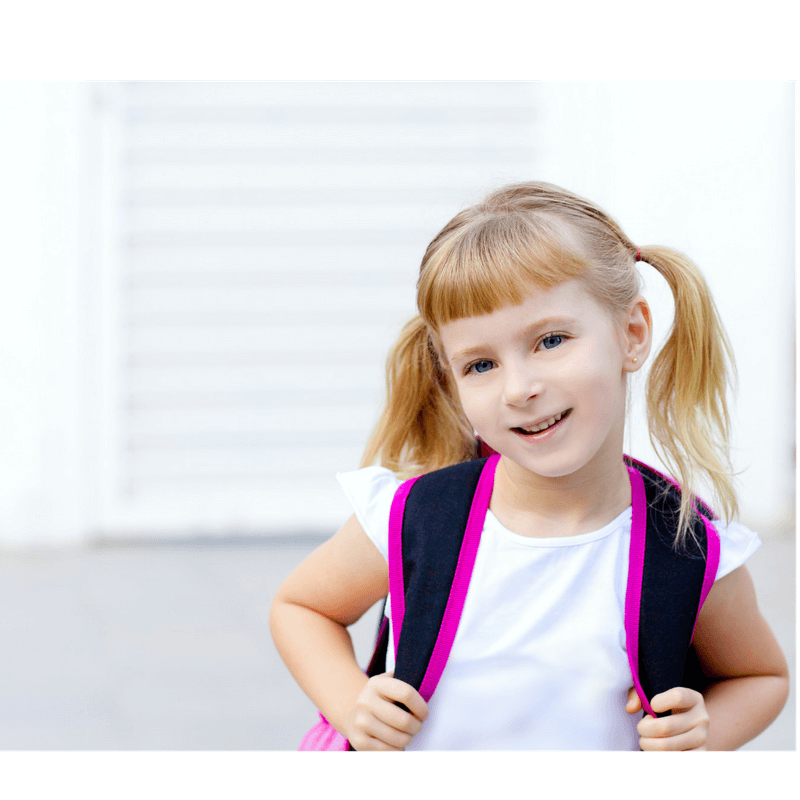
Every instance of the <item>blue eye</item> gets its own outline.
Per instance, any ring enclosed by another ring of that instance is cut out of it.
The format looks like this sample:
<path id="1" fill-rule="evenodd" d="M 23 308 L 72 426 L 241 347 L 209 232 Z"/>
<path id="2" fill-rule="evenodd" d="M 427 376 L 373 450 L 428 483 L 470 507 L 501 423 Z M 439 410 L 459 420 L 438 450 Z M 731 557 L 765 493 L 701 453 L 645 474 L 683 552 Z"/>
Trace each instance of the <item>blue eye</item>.
<path id="1" fill-rule="evenodd" d="M 553 334 L 545 337 L 541 342 L 543 349 L 553 349 L 561 344 L 564 340 L 564 336 L 557 334 Z"/>
<path id="2" fill-rule="evenodd" d="M 481 374 L 490 371 L 493 367 L 493 362 L 489 360 L 481 360 L 472 364 L 467 368 L 467 372 L 473 372 Z"/>
<path id="3" fill-rule="evenodd" d="M 481 359 L 467 365 L 464 369 L 463 374 L 483 374 L 489 372 L 496 366 L 495 362 L 489 359 Z M 540 339 L 536 349 L 541 348 L 549 350 L 557 348 L 566 340 L 571 337 L 564 334 L 549 334 Z"/>

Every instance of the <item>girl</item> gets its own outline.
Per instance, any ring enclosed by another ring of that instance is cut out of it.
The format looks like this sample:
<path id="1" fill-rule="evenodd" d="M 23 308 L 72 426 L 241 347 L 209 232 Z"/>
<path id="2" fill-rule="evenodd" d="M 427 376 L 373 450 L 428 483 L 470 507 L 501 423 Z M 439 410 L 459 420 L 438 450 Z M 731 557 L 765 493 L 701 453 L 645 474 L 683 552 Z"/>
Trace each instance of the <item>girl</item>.
<path id="1" fill-rule="evenodd" d="M 766 728 L 780 712 L 788 693 L 788 665 L 759 609 L 745 562 L 761 543 L 756 534 L 731 520 L 736 510 L 727 455 L 728 420 L 725 399 L 731 350 L 703 278 L 688 258 L 662 247 L 637 248 L 612 219 L 594 204 L 549 184 L 526 183 L 501 189 L 448 223 L 426 250 L 418 282 L 418 315 L 404 329 L 388 360 L 388 404 L 364 456 L 364 469 L 337 476 L 356 513 L 288 578 L 275 596 L 270 622 L 277 648 L 303 690 L 355 750 L 452 749 L 736 749 Z M 720 556 L 716 579 L 699 613 L 693 643 L 703 669 L 714 680 L 703 693 L 679 685 L 651 699 L 655 717 L 643 714 L 628 665 L 623 617 L 631 525 L 631 484 L 622 458 L 627 376 L 643 367 L 651 346 L 651 312 L 639 289 L 635 262 L 641 260 L 662 273 L 675 297 L 675 319 L 669 337 L 653 363 L 647 385 L 649 435 L 683 490 L 675 548 L 687 544 L 699 478 L 711 482 L 718 499 Z M 388 592 L 387 544 L 390 507 L 400 480 L 474 458 L 476 436 L 500 456 L 469 590 L 449 660 L 429 705 L 412 686 L 392 677 L 393 647 L 388 647 L 387 673 L 368 679 L 356 663 L 347 627 Z"/>

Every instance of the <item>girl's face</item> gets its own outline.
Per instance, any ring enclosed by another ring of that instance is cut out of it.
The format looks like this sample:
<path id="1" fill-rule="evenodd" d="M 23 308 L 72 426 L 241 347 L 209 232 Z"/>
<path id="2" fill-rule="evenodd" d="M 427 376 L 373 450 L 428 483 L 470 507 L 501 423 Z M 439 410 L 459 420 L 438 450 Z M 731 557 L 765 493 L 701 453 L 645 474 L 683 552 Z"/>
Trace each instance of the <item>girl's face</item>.
<path id="1" fill-rule="evenodd" d="M 645 321 L 646 349 L 640 347 L 641 332 L 632 334 L 632 325 L 618 322 L 574 279 L 550 289 L 533 289 L 521 304 L 502 308 L 486 315 L 461 319 L 445 324 L 439 332 L 444 354 L 453 376 L 463 410 L 476 432 L 489 446 L 528 471 L 543 477 L 560 477 L 577 473 L 588 465 L 620 462 L 622 454 L 627 372 L 640 368 L 649 348 L 649 312 L 642 298 L 637 306 L 639 317 Z"/>

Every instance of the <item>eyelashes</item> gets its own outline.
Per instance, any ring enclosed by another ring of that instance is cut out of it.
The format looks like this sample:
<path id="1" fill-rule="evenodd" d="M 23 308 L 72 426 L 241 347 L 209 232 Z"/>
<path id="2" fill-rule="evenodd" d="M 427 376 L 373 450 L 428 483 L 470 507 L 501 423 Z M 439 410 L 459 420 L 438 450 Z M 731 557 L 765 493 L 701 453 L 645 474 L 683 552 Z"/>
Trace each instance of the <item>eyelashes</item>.
<path id="1" fill-rule="evenodd" d="M 493 368 L 494 362 L 487 359 L 481 359 L 470 364 L 465 367 L 464 372 L 465 375 L 470 373 L 483 374 Z M 482 369 L 486 364 L 489 368 Z"/>
<path id="2" fill-rule="evenodd" d="M 539 349 L 552 350 L 562 345 L 569 337 L 564 333 L 552 332 L 538 339 L 534 351 Z M 481 358 L 471 362 L 464 366 L 463 375 L 476 374 L 484 374 L 492 370 L 496 366 L 495 362 L 490 359 Z"/>

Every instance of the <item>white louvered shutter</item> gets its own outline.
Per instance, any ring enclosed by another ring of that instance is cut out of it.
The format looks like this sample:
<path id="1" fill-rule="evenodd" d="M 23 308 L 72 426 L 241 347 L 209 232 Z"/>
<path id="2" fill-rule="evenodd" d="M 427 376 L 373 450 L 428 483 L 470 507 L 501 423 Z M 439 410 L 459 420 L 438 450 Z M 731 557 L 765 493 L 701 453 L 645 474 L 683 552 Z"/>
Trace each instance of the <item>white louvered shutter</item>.
<path id="1" fill-rule="evenodd" d="M 421 257 L 430 239 L 456 213 L 499 184 L 536 177 L 536 85 L 528 83 L 419 83 L 150 83 L 117 85 L 111 164 L 114 210 L 105 263 L 108 298 L 104 387 L 108 398 L 100 436 L 104 443 L 101 530 L 106 537 L 209 536 L 332 532 L 351 512 L 336 483 L 334 472 L 356 468 L 382 401 L 385 353 L 414 309 L 414 285 Z"/>

